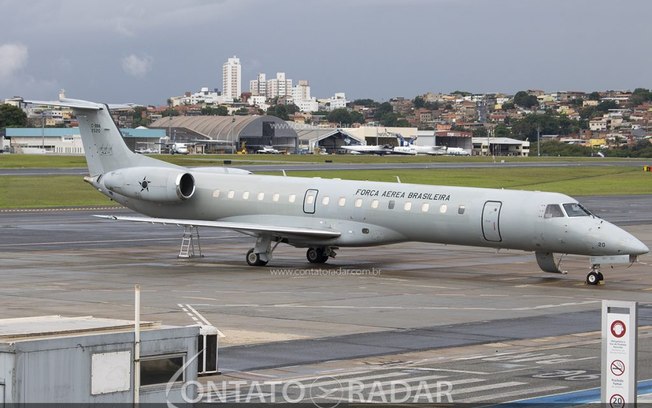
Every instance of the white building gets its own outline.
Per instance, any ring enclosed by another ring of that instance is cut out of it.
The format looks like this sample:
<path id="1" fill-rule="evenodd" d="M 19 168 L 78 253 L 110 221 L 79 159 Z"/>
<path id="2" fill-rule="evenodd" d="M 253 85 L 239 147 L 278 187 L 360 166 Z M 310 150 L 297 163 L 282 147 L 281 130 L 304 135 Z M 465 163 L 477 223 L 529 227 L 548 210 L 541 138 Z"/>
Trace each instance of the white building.
<path id="1" fill-rule="evenodd" d="M 318 101 L 323 104 L 326 110 L 331 111 L 342 108 L 346 108 L 348 101 L 346 99 L 345 93 L 341 92 L 333 94 L 335 95 L 327 99 L 322 99 Z"/>
<path id="2" fill-rule="evenodd" d="M 251 96 L 248 101 L 249 105 L 258 107 L 259 108 L 265 111 L 269 108 L 270 105 L 266 103 L 267 98 L 263 95 L 258 95 L 254 96 Z"/>
<path id="3" fill-rule="evenodd" d="M 503 137 L 493 137 L 489 138 L 485 137 L 472 137 L 473 149 L 472 155 L 488 156 L 490 155 L 501 156 L 520 156 L 525 157 L 529 156 L 530 148 L 530 142 L 526 140 L 519 140 Z"/>
<path id="4" fill-rule="evenodd" d="M 294 99 L 294 104 L 298 107 L 301 112 L 317 112 L 319 109 L 319 104 L 316 99 L 314 97 L 308 100 L 300 100 Z"/>
<path id="5" fill-rule="evenodd" d="M 224 96 L 234 99 L 240 98 L 242 92 L 241 87 L 241 67 L 239 59 L 235 56 L 231 58 L 228 58 L 227 62 L 223 65 L 222 79 L 223 87 L 222 86 Z"/>
<path id="6" fill-rule="evenodd" d="M 202 87 L 199 92 L 193 93 L 187 92 L 182 96 L 177 96 L 169 98 L 173 107 L 184 105 L 207 104 L 219 105 L 220 104 L 233 104 L 233 98 L 221 95 L 215 90 L 211 91 L 206 87 Z"/>
<path id="7" fill-rule="evenodd" d="M 275 79 L 271 79 L 267 81 L 267 88 L 266 90 L 268 99 L 275 98 L 285 96 L 292 96 L 292 79 L 286 79 L 286 76 L 284 72 L 277 72 Z"/>
<path id="8" fill-rule="evenodd" d="M 267 92 L 266 93 L 267 88 L 266 73 L 259 73 L 256 80 L 250 80 L 250 91 L 253 96 L 266 96 Z"/>
<path id="9" fill-rule="evenodd" d="M 315 112 L 319 110 L 319 105 L 315 97 L 311 97 L 310 90 L 309 82 L 306 80 L 299 80 L 297 85 L 292 89 L 292 93 L 294 104 L 298 107 L 301 112 Z"/>
<path id="10" fill-rule="evenodd" d="M 306 80 L 299 80 L 297 86 L 293 87 L 292 93 L 294 100 L 307 100 L 311 99 L 309 82 Z"/>

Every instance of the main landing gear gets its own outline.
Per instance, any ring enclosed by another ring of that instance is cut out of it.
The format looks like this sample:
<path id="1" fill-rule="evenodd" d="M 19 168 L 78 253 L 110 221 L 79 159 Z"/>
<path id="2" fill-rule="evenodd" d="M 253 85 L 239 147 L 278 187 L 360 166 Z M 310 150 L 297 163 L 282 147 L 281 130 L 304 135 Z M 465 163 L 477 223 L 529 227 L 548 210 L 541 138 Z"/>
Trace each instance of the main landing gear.
<path id="1" fill-rule="evenodd" d="M 272 258 L 272 253 L 281 241 L 277 241 L 272 247 L 271 242 L 271 238 L 259 237 L 256 243 L 256 247 L 250 249 L 246 255 L 246 261 L 249 266 L 265 266 Z M 319 264 L 323 264 L 331 257 L 336 257 L 335 248 L 331 247 L 314 247 L 308 249 L 306 255 L 307 258 L 310 263 Z"/>
<path id="2" fill-rule="evenodd" d="M 318 264 L 322 264 L 326 262 L 330 257 L 334 257 L 337 255 L 332 248 L 326 247 L 317 247 L 315 248 L 310 248 L 307 250 L 306 257 L 310 263 Z"/>
<path id="3" fill-rule="evenodd" d="M 252 248 L 247 252 L 246 256 L 246 260 L 248 265 L 253 266 L 265 266 L 268 262 L 267 260 L 263 261 L 261 258 L 261 254 L 258 254 L 254 252 L 255 250 L 256 249 Z"/>
<path id="4" fill-rule="evenodd" d="M 265 266 L 272 258 L 272 254 L 275 249 L 281 241 L 276 241 L 272 247 L 272 236 L 259 236 L 256 241 L 255 247 L 249 250 L 246 255 L 246 261 L 248 265 L 253 266 Z"/>
<path id="5" fill-rule="evenodd" d="M 591 270 L 588 274 L 586 278 L 586 283 L 590 285 L 598 285 L 601 281 L 605 280 L 603 275 L 600 271 L 600 265 L 598 264 L 594 264 L 591 266 Z"/>

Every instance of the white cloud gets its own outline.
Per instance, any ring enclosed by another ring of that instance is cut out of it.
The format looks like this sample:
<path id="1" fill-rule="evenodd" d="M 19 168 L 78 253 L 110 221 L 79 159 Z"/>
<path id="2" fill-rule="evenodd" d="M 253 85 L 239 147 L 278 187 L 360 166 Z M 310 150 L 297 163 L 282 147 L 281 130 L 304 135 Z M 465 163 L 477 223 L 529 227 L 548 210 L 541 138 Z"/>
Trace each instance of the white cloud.
<path id="1" fill-rule="evenodd" d="M 4 44 L 0 46 L 0 81 L 8 80 L 16 73 L 25 66 L 28 58 L 28 51 L 27 47 L 21 44 Z"/>
<path id="2" fill-rule="evenodd" d="M 132 54 L 122 59 L 122 67 L 125 72 L 130 75 L 136 77 L 140 78 L 144 77 L 147 73 L 151 71 L 152 67 L 153 61 L 152 57 L 146 55 L 141 57 Z"/>

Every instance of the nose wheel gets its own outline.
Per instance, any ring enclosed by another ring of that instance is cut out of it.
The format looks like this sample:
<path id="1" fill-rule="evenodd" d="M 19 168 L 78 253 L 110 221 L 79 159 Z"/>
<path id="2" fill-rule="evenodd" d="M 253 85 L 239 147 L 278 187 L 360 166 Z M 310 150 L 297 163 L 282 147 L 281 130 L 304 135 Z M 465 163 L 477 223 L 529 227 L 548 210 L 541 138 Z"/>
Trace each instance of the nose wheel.
<path id="1" fill-rule="evenodd" d="M 601 281 L 605 280 L 603 275 L 600 271 L 600 265 L 592 265 L 591 271 L 588 274 L 586 279 L 586 283 L 590 285 L 598 285 Z"/>

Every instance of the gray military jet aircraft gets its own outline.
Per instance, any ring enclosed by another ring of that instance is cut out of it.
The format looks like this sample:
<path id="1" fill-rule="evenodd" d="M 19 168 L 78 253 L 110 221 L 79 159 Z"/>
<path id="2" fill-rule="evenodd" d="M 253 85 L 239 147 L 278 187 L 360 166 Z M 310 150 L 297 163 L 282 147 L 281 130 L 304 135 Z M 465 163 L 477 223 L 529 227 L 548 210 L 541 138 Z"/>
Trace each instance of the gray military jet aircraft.
<path id="1" fill-rule="evenodd" d="M 244 170 L 228 168 L 186 168 L 134 153 L 128 149 L 110 114 L 108 105 L 71 99 L 63 99 L 56 102 L 29 102 L 71 107 L 77 116 L 90 175 L 84 179 L 102 193 L 115 201 L 148 217 L 110 216 L 117 220 L 179 225 L 187 228 L 208 227 L 230 229 L 255 237 L 255 245 L 247 252 L 246 261 L 251 266 L 263 266 L 269 262 L 277 245 L 281 243 L 307 249 L 308 262 L 325 263 L 340 247 L 362 247 L 410 241 L 512 249 L 535 252 L 538 265 L 546 272 L 561 272 L 553 254 L 575 254 L 591 256 L 591 269 L 587 276 L 588 284 L 597 284 L 604 278 L 599 269 L 601 263 L 634 262 L 637 256 L 649 252 L 648 247 L 629 233 L 610 223 L 593 215 L 573 198 L 557 193 L 407 184 L 256 175 Z"/>

